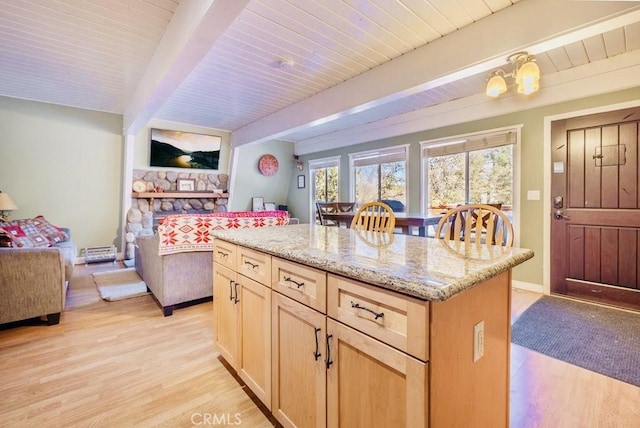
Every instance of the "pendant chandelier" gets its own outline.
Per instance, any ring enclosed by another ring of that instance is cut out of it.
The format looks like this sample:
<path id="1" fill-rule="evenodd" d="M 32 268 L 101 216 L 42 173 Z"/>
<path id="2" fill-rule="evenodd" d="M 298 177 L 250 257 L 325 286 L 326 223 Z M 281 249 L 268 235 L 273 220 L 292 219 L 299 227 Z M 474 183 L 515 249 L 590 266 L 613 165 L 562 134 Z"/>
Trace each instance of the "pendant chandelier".
<path id="1" fill-rule="evenodd" d="M 517 92 L 526 95 L 531 94 L 539 90 L 540 71 L 535 61 L 535 57 L 525 52 L 520 52 L 512 55 L 507 59 L 508 63 L 513 64 L 513 68 L 512 72 L 508 73 L 501 69 L 493 70 L 489 75 L 485 95 L 496 98 L 507 91 L 507 83 L 504 77 L 509 77 L 514 79 L 517 86 Z"/>

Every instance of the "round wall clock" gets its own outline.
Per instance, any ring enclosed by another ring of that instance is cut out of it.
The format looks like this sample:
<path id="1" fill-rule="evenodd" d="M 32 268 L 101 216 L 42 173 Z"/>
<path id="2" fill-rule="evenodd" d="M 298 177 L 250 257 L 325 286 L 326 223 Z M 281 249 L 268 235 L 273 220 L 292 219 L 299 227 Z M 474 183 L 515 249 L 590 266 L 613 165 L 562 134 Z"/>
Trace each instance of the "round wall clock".
<path id="1" fill-rule="evenodd" d="M 268 154 L 264 154 L 259 160 L 258 166 L 259 170 L 263 175 L 267 176 L 271 176 L 277 173 L 278 169 L 278 162 L 275 156 Z"/>

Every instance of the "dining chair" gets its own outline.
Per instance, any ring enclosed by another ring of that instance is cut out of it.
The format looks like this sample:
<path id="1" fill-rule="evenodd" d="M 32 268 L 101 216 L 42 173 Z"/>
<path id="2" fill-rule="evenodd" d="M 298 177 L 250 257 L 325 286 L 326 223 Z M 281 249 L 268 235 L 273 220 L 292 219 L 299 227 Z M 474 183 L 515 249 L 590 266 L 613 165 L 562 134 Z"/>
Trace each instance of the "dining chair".
<path id="1" fill-rule="evenodd" d="M 395 216 L 392 210 L 388 205 L 381 202 L 368 202 L 359 207 L 355 214 L 351 223 L 350 227 L 354 229 L 358 229 L 381 232 L 393 233 L 395 226 Z"/>
<path id="2" fill-rule="evenodd" d="M 499 209 L 493 206 L 485 204 L 470 204 L 466 205 L 462 205 L 447 211 L 436 227 L 435 234 L 435 238 L 457 241 L 473 242 L 479 245 L 485 243 L 510 247 L 513 245 L 514 233 L 513 225 L 505 213 Z"/>
<path id="3" fill-rule="evenodd" d="M 351 212 L 355 211 L 356 207 L 356 202 L 337 202 L 337 212 Z"/>
<path id="4" fill-rule="evenodd" d="M 339 208 L 338 203 L 334 202 L 316 202 L 316 208 L 317 212 L 318 220 L 321 225 L 330 226 L 338 226 L 338 223 L 324 218 L 325 213 L 337 213 Z"/>

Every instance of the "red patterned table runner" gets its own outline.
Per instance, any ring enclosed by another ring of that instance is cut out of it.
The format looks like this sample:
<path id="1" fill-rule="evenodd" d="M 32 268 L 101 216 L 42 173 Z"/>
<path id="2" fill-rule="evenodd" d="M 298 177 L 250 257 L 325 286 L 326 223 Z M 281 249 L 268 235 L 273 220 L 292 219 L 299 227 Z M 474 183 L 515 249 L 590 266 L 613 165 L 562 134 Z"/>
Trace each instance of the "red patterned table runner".
<path id="1" fill-rule="evenodd" d="M 205 214 L 185 214 L 169 215 L 162 220 L 158 227 L 159 243 L 159 255 L 163 255 L 182 252 L 199 251 L 213 251 L 213 237 L 210 232 L 217 229 L 227 229 L 250 228 L 287 225 L 289 221 L 288 213 L 284 211 L 266 211 L 254 212 L 248 211 L 246 212 L 232 212 Z"/>

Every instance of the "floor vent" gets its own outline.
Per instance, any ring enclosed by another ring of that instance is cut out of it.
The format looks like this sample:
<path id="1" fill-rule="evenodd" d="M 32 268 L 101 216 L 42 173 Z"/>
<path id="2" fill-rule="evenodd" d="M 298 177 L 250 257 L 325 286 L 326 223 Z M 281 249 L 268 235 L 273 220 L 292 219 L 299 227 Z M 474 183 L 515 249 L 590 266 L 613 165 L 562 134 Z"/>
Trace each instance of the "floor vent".
<path id="1" fill-rule="evenodd" d="M 106 262 L 116 262 L 116 248 L 112 245 L 113 246 L 91 247 L 86 247 L 84 250 L 84 256 L 85 264 L 91 263 Z"/>

